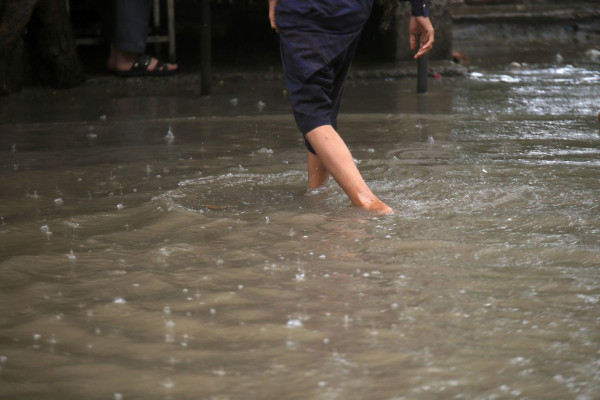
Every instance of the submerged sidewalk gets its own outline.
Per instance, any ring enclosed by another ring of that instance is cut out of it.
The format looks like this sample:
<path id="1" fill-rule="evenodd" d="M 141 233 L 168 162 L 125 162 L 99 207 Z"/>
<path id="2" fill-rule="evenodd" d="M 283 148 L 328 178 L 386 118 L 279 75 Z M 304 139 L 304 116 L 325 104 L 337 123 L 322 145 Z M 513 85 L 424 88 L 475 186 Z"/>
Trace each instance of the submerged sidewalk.
<path id="1" fill-rule="evenodd" d="M 199 73 L 194 73 L 189 66 L 184 72 L 168 77 L 121 78 L 105 73 L 91 73 L 83 84 L 77 87 L 59 90 L 42 87 L 27 87 L 20 92 L 0 98 L 0 125 L 98 121 L 100 119 L 117 119 L 123 121 L 132 121 L 151 118 L 195 118 L 199 117 L 278 114 L 292 115 L 281 70 L 277 68 L 250 68 L 241 72 L 233 67 L 213 71 L 213 90 L 210 96 L 201 96 L 201 78 Z M 349 74 L 348 86 L 383 88 L 386 81 L 399 80 L 412 92 L 416 87 L 416 62 L 404 63 L 358 63 Z M 468 73 L 466 68 L 450 61 L 430 62 L 430 82 L 442 77 L 463 76 Z M 374 111 L 385 111 L 387 107 L 379 99 L 383 95 L 374 88 L 363 95 L 368 96 L 370 104 L 362 105 Z M 348 93 L 349 103 L 353 102 L 352 88 Z"/>

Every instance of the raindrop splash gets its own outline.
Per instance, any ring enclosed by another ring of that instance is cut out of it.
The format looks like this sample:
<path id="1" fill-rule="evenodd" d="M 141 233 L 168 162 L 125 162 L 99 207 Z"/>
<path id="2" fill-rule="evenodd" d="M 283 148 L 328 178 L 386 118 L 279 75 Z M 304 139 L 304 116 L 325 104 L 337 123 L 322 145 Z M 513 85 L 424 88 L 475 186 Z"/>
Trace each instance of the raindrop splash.
<path id="1" fill-rule="evenodd" d="M 170 144 L 175 140 L 175 137 L 172 130 L 170 124 L 168 130 L 168 131 L 164 138 L 167 143 Z"/>

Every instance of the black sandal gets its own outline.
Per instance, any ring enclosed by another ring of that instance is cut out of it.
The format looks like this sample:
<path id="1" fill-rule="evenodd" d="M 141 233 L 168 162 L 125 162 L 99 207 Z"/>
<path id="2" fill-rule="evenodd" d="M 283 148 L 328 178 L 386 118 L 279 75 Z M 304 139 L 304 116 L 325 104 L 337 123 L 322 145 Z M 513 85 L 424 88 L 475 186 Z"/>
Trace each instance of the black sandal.
<path id="1" fill-rule="evenodd" d="M 116 70 L 112 72 L 116 75 L 122 77 L 145 76 L 166 76 L 175 74 L 178 70 L 169 70 L 168 65 L 159 59 L 153 70 L 147 69 L 150 65 L 153 57 L 147 54 L 140 54 L 136 59 L 129 70 Z"/>

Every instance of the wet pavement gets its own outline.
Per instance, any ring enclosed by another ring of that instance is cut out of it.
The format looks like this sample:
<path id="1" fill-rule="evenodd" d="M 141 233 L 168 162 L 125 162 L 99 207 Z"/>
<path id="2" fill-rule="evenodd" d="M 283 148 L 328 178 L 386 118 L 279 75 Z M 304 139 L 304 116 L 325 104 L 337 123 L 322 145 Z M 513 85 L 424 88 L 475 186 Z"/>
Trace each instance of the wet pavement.
<path id="1" fill-rule="evenodd" d="M 123 80 L 99 76 L 72 90 L 30 89 L 0 100 L 0 273 L 0 396 L 4 399 L 425 399 L 454 398 L 593 399 L 599 391 L 600 211 L 600 67 L 584 57 L 559 60 L 554 56 L 536 62 L 506 59 L 491 65 L 474 65 L 468 76 L 430 80 L 428 95 L 415 95 L 415 81 L 392 76 L 350 79 L 340 117 L 340 129 L 369 185 L 397 214 L 380 218 L 354 209 L 334 182 L 318 192 L 306 193 L 305 151 L 291 116 L 283 82 L 276 78 L 251 80 L 225 76 L 215 82 L 213 95 L 201 98 L 195 74 L 166 79 Z"/>

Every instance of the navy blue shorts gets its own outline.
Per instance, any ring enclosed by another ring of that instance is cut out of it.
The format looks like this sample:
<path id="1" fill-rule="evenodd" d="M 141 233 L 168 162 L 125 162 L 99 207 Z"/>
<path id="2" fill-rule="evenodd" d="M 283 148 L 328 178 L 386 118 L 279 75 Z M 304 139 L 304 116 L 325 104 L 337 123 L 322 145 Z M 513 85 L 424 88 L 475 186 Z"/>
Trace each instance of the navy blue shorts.
<path id="1" fill-rule="evenodd" d="M 280 47 L 284 74 L 296 123 L 303 135 L 320 126 L 330 125 L 337 129 L 337 116 L 339 111 L 343 89 L 350 66 L 356 50 L 362 28 L 368 19 L 372 4 L 371 0 L 280 0 L 276 10 L 276 18 L 280 39 Z M 307 149 L 314 154 L 314 149 L 305 138 Z"/>

